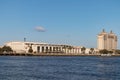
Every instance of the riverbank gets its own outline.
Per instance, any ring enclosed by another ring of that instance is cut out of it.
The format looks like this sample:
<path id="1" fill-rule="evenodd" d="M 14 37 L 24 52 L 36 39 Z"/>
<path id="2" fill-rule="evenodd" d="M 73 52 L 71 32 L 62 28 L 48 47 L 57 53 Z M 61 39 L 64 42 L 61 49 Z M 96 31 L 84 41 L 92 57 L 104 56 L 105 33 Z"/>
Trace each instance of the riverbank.
<path id="1" fill-rule="evenodd" d="M 69 54 L 57 53 L 33 53 L 35 54 L 29 53 L 0 53 L 0 56 L 120 56 L 120 54 L 110 54 L 108 55 L 104 54 L 106 55 L 96 54 L 73 54 L 67 53 Z"/>

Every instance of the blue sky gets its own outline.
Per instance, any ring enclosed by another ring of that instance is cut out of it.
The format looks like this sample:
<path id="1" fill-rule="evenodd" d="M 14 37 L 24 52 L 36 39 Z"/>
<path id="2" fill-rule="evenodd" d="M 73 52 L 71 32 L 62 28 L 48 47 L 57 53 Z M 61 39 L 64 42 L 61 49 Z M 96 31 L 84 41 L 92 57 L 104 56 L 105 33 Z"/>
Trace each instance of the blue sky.
<path id="1" fill-rule="evenodd" d="M 120 25 L 120 0 L 0 0 L 0 45 L 3 45 L 3 43 L 11 41 L 23 41 L 24 37 L 26 37 L 28 41 L 32 41 L 52 43 L 63 44 L 67 44 L 80 46 L 91 47 L 97 47 L 97 34 L 101 32 L 103 28 L 108 32 L 111 30 L 118 35 L 118 39 L 119 38 L 120 30 L 119 31 Z M 38 31 L 34 28 L 39 27 L 40 27 L 44 29 L 44 31 Z M 118 48 L 120 48 L 119 43 L 118 44 Z"/>

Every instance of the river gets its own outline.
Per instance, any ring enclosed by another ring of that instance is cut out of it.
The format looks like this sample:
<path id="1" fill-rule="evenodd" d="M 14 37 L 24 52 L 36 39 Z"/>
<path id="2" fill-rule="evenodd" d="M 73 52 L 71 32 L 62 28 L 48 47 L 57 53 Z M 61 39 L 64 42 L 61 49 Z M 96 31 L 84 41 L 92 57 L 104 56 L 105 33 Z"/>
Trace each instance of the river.
<path id="1" fill-rule="evenodd" d="M 70 56 L 72 57 L 64 56 L 57 56 L 59 57 L 51 56 L 0 56 L 0 80 L 120 80 L 120 57 L 103 57 L 85 56 Z"/>

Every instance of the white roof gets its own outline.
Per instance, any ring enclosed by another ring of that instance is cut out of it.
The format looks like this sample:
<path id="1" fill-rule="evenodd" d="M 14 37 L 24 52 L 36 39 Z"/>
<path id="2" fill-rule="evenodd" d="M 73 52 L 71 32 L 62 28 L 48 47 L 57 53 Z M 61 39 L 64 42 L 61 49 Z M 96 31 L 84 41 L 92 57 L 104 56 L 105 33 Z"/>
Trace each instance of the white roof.
<path id="1" fill-rule="evenodd" d="M 23 43 L 34 44 L 46 44 L 48 43 L 38 42 L 29 42 L 17 41 L 10 41 L 12 42 L 8 42 L 5 44 L 12 43 Z"/>

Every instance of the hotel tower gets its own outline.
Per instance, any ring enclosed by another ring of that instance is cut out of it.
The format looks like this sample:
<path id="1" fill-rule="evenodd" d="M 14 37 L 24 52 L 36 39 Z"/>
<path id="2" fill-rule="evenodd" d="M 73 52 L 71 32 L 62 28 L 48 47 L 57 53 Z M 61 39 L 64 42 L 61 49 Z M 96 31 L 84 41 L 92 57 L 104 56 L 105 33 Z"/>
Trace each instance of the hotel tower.
<path id="1" fill-rule="evenodd" d="M 110 50 L 117 49 L 117 37 L 111 30 L 110 33 L 105 32 L 104 28 L 103 30 L 100 34 L 99 33 L 97 37 L 98 43 L 98 49 L 100 50 L 105 49 Z"/>

